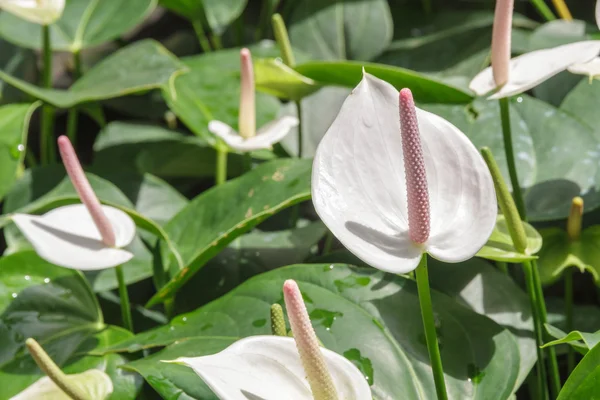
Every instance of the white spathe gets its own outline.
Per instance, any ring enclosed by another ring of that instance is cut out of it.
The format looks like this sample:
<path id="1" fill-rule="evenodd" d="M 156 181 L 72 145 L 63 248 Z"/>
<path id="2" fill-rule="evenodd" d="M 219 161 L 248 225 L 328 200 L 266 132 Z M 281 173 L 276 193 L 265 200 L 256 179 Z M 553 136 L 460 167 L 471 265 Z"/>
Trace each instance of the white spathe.
<path id="1" fill-rule="evenodd" d="M 65 6 L 65 0 L 0 0 L 0 8 L 28 21 L 42 25 L 48 25 L 53 23 L 61 17 Z"/>
<path id="2" fill-rule="evenodd" d="M 511 59 L 508 82 L 488 98 L 493 99 L 499 99 L 522 93 L 536 86 L 555 75 L 574 65 L 587 63 L 597 57 L 600 51 L 600 41 L 583 41 L 546 49 L 533 51 Z M 482 71 L 471 81 L 469 88 L 478 95 L 486 95 L 497 88 L 493 78 L 492 68 L 488 67 Z"/>
<path id="3" fill-rule="evenodd" d="M 491 175 L 479 152 L 462 132 L 443 118 L 420 109 L 416 109 L 425 164 L 430 202 L 430 238 L 422 245 L 417 245 L 409 238 L 407 216 L 407 195 L 399 115 L 399 92 L 388 83 L 365 73 L 363 79 L 346 100 L 340 112 L 320 143 L 313 163 L 312 180 L 312 198 L 317 213 L 334 235 L 354 254 L 373 267 L 393 273 L 404 273 L 414 270 L 425 251 L 437 259 L 448 262 L 459 262 L 473 257 L 486 242 L 494 229 L 497 212 L 496 196 Z"/>
<path id="4" fill-rule="evenodd" d="M 54 209 L 41 216 L 22 214 L 16 214 L 12 216 L 12 220 L 33 246 L 39 256 L 52 263 L 63 267 L 85 271 L 104 269 L 118 266 L 130 260 L 134 254 L 120 248 L 129 245 L 135 236 L 136 230 L 135 224 L 129 216 L 121 210 L 108 206 L 101 207 L 114 229 L 116 242 L 114 248 L 106 246 L 102 241 L 101 235 L 84 204 L 74 204 Z"/>
<path id="5" fill-rule="evenodd" d="M 184 357 L 164 362 L 182 364 L 192 368 L 221 400 L 246 400 L 250 399 L 273 400 L 314 400 L 293 338 L 273 336 L 253 336 L 239 340 L 221 352 L 213 355 L 191 358 Z M 372 400 L 369 386 L 364 376 L 350 361 L 334 352 L 323 348 L 322 352 L 330 372 L 340 400 Z"/>
<path id="6" fill-rule="evenodd" d="M 573 65 L 568 68 L 568 71 L 575 74 L 579 74 L 588 76 L 590 80 L 600 76 L 600 57 L 597 57 L 586 63 L 578 64 Z"/>
<path id="7" fill-rule="evenodd" d="M 105 400 L 113 391 L 113 385 L 109 376 L 104 372 L 96 369 L 92 369 L 78 374 L 67 375 L 66 377 L 72 384 L 77 386 L 89 395 L 89 400 Z M 37 381 L 21 392 L 9 399 L 11 400 L 71 400 L 71 398 L 62 391 L 49 377 L 45 376 Z"/>
<path id="8" fill-rule="evenodd" d="M 245 139 L 229 125 L 223 122 L 215 120 L 209 122 L 208 130 L 220 138 L 232 149 L 239 152 L 247 152 L 262 149 L 271 149 L 273 145 L 283 139 L 293 128 L 297 126 L 299 122 L 296 117 L 288 116 L 284 116 L 265 125 L 258 130 L 256 136 Z"/>

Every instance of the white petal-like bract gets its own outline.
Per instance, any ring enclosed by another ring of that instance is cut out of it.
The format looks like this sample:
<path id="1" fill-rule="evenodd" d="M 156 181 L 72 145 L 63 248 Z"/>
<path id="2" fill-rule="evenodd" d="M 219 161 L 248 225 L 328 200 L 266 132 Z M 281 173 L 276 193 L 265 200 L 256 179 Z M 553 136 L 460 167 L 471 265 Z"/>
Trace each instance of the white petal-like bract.
<path id="1" fill-rule="evenodd" d="M 246 400 L 250 399 L 273 400 L 314 400 L 293 338 L 273 336 L 253 336 L 239 340 L 224 350 L 214 355 L 191 358 L 180 358 L 168 362 L 182 364 L 192 368 L 221 400 Z M 350 361 L 330 350 L 321 349 L 340 399 L 349 400 L 372 400 L 369 386 L 364 376 Z"/>
<path id="2" fill-rule="evenodd" d="M 129 245 L 135 236 L 135 224 L 127 214 L 120 210 L 109 206 L 101 206 L 115 232 L 116 242 L 116 249 L 105 246 L 97 229 L 86 207 L 82 204 L 75 204 L 57 208 L 41 216 L 22 214 L 15 214 L 12 219 L 34 248 L 40 257 L 54 264 L 68 268 L 80 270 L 99 270 L 118 266 L 130 260 L 134 256 L 129 252 L 118 248 Z"/>
<path id="3" fill-rule="evenodd" d="M 585 63 L 595 58 L 600 53 L 600 41 L 582 41 L 547 49 L 533 51 L 511 59 L 509 77 L 508 82 L 488 98 L 493 99 L 498 99 L 522 93 L 534 87 L 555 75 L 566 70 L 572 65 Z M 491 66 L 482 71 L 471 81 L 469 88 L 478 95 L 485 95 L 497 89 L 493 78 Z"/>
<path id="4" fill-rule="evenodd" d="M 576 64 L 569 66 L 568 71 L 575 74 L 587 75 L 590 79 L 593 79 L 600 76 L 600 57 L 597 57 L 586 63 Z"/>
<path id="5" fill-rule="evenodd" d="M 455 262 L 470 258 L 485 244 L 495 225 L 497 206 L 492 179 L 482 157 L 466 136 L 449 122 L 431 113 L 417 109 L 418 119 L 429 190 L 431 221 L 430 237 L 424 245 L 417 245 L 411 241 L 408 234 L 407 211 L 407 196 L 399 117 L 399 93 L 393 86 L 366 73 L 362 80 L 347 99 L 340 112 L 320 143 L 314 160 L 312 178 L 312 196 L 316 211 L 335 236 L 354 254 L 373 267 L 395 273 L 406 273 L 416 268 L 424 251 L 443 261 Z"/>
<path id="6" fill-rule="evenodd" d="M 65 6 L 65 0 L 0 0 L 0 8 L 28 21 L 42 25 L 48 25 L 53 23 L 61 17 Z"/>
<path id="7" fill-rule="evenodd" d="M 263 149 L 271 149 L 274 144 L 282 140 L 292 129 L 298 125 L 298 118 L 290 116 L 283 116 L 267 124 L 259 129 L 256 136 L 246 139 L 240 135 L 230 126 L 220 121 L 214 120 L 209 122 L 208 130 L 219 137 L 232 149 L 239 152 L 246 152 Z"/>
<path id="8" fill-rule="evenodd" d="M 74 385 L 79 386 L 84 392 L 88 394 L 90 400 L 105 400 L 113 391 L 113 385 L 111 379 L 107 374 L 99 370 L 93 369 L 77 374 L 66 375 L 68 380 Z M 71 398 L 62 391 L 48 376 L 41 378 L 24 390 L 10 399 L 11 400 L 71 400 Z"/>

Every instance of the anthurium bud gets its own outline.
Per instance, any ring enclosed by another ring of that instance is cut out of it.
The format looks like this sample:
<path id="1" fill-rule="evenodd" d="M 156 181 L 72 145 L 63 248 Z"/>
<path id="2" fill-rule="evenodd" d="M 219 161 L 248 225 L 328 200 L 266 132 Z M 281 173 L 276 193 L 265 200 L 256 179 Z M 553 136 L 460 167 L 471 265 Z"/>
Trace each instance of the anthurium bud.
<path id="1" fill-rule="evenodd" d="M 239 117 L 238 122 L 240 135 L 245 139 L 251 138 L 256 135 L 255 106 L 255 92 L 254 73 L 251 55 L 250 51 L 245 48 L 240 51 L 240 59 L 241 85 L 240 100 Z"/>
<path id="2" fill-rule="evenodd" d="M 415 106 L 412 94 L 409 89 L 405 88 L 400 91 L 399 96 L 399 103 L 402 143 L 406 179 L 409 232 L 410 237 L 415 243 L 422 244 L 426 242 L 429 236 L 430 230 L 430 210 L 428 189 L 425 166 Z"/>
<path id="3" fill-rule="evenodd" d="M 337 400 L 338 397 L 336 389 L 319 345 L 317 337 L 311 323 L 299 288 L 296 282 L 292 280 L 288 280 L 284 283 L 283 290 L 288 316 L 296 344 L 313 396 L 314 400 Z"/>
<path id="4" fill-rule="evenodd" d="M 521 253 L 527 253 L 527 240 L 524 228 L 514 201 L 490 149 L 484 146 L 480 151 L 490 171 L 497 196 L 499 206 L 505 218 L 510 235 L 515 249 Z"/>
<path id="5" fill-rule="evenodd" d="M 584 200 L 578 196 L 573 198 L 571 208 L 567 222 L 567 233 L 570 240 L 573 241 L 579 240 L 581 234 L 582 220 L 582 216 L 584 208 Z"/>
<path id="6" fill-rule="evenodd" d="M 514 0 L 497 0 L 494 17 L 493 31 L 491 51 L 491 60 L 493 76 L 496 86 L 499 87 L 503 85 L 508 81 L 511 55 L 511 37 L 512 17 L 514 4 Z"/>
<path id="7" fill-rule="evenodd" d="M 283 310 L 280 304 L 273 304 L 270 309 L 271 325 L 272 334 L 276 336 L 283 336 L 283 337 L 287 336 L 286 325 Z"/>

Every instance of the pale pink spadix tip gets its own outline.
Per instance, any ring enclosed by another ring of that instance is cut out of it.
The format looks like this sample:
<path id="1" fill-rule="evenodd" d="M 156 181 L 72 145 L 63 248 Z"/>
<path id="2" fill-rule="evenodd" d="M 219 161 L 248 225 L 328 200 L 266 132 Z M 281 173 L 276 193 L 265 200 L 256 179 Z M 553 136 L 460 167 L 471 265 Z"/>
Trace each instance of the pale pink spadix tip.
<path id="1" fill-rule="evenodd" d="M 78 194 L 82 202 L 88 210 L 93 220 L 101 235 L 103 243 L 110 247 L 115 246 L 116 241 L 114 231 L 110 222 L 103 211 L 101 205 L 84 172 L 74 149 L 68 137 L 63 135 L 58 138 L 58 146 L 63 163 L 72 183 Z"/>
<path id="2" fill-rule="evenodd" d="M 429 237 L 430 229 L 430 210 L 429 197 L 425 166 L 415 106 L 412 94 L 409 89 L 405 88 L 400 91 L 399 98 L 399 108 L 403 154 L 406 180 L 409 235 L 412 241 L 419 244 L 425 243 Z"/>
<path id="3" fill-rule="evenodd" d="M 297 284 L 294 280 L 286 280 L 283 286 L 283 292 L 289 320 L 294 338 L 313 396 L 314 400 L 337 400 L 338 396 L 330 374 L 320 348 L 317 337 L 313 328 L 299 288 Z"/>
<path id="4" fill-rule="evenodd" d="M 240 50 L 240 68 L 241 80 L 240 103 L 238 121 L 239 134 L 246 139 L 256 136 L 255 105 L 255 85 L 253 65 L 250 51 L 246 47 Z"/>
<path id="5" fill-rule="evenodd" d="M 509 79 L 509 73 L 511 53 L 511 34 L 514 0 L 497 0 L 495 9 L 492 40 L 491 51 L 491 58 L 492 70 L 494 81 L 497 87 L 503 86 Z"/>

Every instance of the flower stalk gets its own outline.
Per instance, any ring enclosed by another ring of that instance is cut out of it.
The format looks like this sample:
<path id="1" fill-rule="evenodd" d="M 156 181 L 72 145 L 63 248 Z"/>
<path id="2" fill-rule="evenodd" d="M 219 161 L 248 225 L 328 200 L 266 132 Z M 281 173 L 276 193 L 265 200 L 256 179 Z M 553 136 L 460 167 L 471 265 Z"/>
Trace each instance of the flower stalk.
<path id="1" fill-rule="evenodd" d="M 54 114 L 55 112 L 53 106 L 45 103 L 42 108 L 40 136 L 40 156 L 42 165 L 46 165 L 55 161 L 55 149 L 53 140 Z M 48 25 L 42 25 L 42 50 L 43 56 L 42 87 L 50 89 L 52 86 L 52 54 L 50 30 Z"/>
<path id="2" fill-rule="evenodd" d="M 553 4 L 560 18 L 567 21 L 571 21 L 574 19 L 573 18 L 567 5 L 564 0 L 553 0 Z"/>
<path id="3" fill-rule="evenodd" d="M 567 223 L 567 234 L 571 242 L 576 242 L 580 239 L 582 224 L 582 217 L 584 209 L 584 202 L 582 198 L 578 196 L 573 199 Z M 573 307 L 574 303 L 573 294 L 573 268 L 566 268 L 564 277 L 565 291 L 564 295 L 565 301 L 566 329 L 567 333 L 573 331 Z M 567 356 L 567 370 L 569 375 L 575 366 L 575 353 L 572 347 L 569 345 Z"/>

